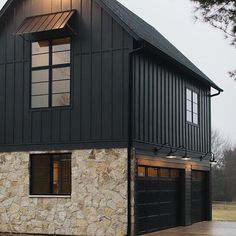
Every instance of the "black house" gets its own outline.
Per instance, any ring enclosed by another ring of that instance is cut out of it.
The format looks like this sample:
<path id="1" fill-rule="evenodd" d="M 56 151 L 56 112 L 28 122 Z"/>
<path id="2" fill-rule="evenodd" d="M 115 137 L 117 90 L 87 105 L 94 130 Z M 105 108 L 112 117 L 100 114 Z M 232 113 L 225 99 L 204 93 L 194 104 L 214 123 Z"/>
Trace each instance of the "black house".
<path id="1" fill-rule="evenodd" d="M 8 0 L 0 13 L 0 204 L 0 232 L 76 235 L 138 235 L 182 225 L 186 226 L 200 221 L 211 220 L 211 164 L 214 160 L 211 150 L 211 97 L 218 95 L 222 90 L 195 66 L 156 30 L 115 0 Z M 217 89 L 218 93 L 211 95 L 211 88 Z"/>

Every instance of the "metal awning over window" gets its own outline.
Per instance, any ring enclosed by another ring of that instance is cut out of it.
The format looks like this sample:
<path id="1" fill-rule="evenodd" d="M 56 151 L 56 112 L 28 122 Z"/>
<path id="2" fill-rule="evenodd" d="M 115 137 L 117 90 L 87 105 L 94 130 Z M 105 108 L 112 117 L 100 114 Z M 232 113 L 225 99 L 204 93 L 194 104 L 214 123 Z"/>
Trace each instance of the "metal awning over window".
<path id="1" fill-rule="evenodd" d="M 37 33 L 55 30 L 61 30 L 65 28 L 68 24 L 69 21 L 73 15 L 76 11 L 77 10 L 72 10 L 68 11 L 65 11 L 56 13 L 40 15 L 37 16 L 27 17 L 16 31 L 15 35 L 20 35 Z"/>

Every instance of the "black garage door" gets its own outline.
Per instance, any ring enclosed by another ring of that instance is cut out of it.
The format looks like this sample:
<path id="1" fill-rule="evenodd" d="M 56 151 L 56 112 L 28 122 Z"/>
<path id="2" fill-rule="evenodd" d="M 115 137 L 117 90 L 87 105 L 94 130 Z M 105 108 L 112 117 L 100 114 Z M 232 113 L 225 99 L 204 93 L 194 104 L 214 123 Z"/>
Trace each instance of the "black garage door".
<path id="1" fill-rule="evenodd" d="M 192 171 L 192 202 L 191 200 L 192 208 L 192 223 L 196 223 L 198 222 L 205 221 L 206 219 L 206 213 L 208 208 L 207 205 L 207 188 L 206 190 L 207 184 L 207 179 L 206 172 L 200 171 Z"/>
<path id="2" fill-rule="evenodd" d="M 139 235 L 145 233 L 152 232 L 168 228 L 175 227 L 180 225 L 180 208 L 181 210 L 180 197 L 181 192 L 180 189 L 180 170 L 174 169 L 158 168 L 138 166 L 137 189 L 136 187 L 137 195 L 137 231 Z"/>

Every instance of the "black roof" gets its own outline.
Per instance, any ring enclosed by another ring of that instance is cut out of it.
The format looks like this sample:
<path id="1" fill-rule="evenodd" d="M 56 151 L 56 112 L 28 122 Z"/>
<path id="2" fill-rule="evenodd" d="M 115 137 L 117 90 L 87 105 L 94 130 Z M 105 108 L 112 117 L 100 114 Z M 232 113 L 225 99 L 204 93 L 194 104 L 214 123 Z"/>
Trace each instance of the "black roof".
<path id="1" fill-rule="evenodd" d="M 219 87 L 210 79 L 202 72 L 188 59 L 174 46 L 153 27 L 139 17 L 124 6 L 116 0 L 96 0 L 101 6 L 111 14 L 113 18 L 119 22 L 136 40 L 144 41 L 145 42 L 159 51 L 165 54 L 168 58 L 181 65 L 194 74 L 198 78 L 203 82 L 208 84 L 217 90 L 224 91 Z M 17 2 L 17 0 L 8 0 L 2 9 L 0 13 L 0 20 L 9 7 L 10 7 L 12 3 Z"/>

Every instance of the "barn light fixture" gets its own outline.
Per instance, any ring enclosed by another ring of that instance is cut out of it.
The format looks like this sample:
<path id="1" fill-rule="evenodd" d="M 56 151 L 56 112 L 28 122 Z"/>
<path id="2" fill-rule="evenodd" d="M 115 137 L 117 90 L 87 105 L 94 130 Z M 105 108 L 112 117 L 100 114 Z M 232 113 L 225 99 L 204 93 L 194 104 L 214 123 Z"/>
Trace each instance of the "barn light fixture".
<path id="1" fill-rule="evenodd" d="M 166 147 L 167 144 L 169 147 L 169 143 L 166 143 L 161 145 L 160 146 L 159 148 L 155 147 L 154 149 L 154 153 L 156 156 L 158 152 L 162 149 Z"/>
<path id="2" fill-rule="evenodd" d="M 176 158 L 176 157 L 175 153 L 180 149 L 184 147 L 182 146 L 180 146 L 173 151 L 172 147 L 170 151 L 167 155 L 167 158 L 172 159 Z"/>
<path id="3" fill-rule="evenodd" d="M 191 160 L 191 157 L 188 155 L 187 150 L 186 148 L 185 153 L 185 155 L 181 157 L 183 158 L 181 159 L 188 161 L 186 160 Z"/>
<path id="4" fill-rule="evenodd" d="M 212 154 L 211 155 L 210 163 L 216 163 L 215 156 L 213 152 L 208 152 L 204 155 L 200 156 L 200 161 L 201 161 L 205 158 L 206 158 L 208 154 Z"/>

